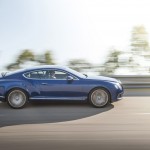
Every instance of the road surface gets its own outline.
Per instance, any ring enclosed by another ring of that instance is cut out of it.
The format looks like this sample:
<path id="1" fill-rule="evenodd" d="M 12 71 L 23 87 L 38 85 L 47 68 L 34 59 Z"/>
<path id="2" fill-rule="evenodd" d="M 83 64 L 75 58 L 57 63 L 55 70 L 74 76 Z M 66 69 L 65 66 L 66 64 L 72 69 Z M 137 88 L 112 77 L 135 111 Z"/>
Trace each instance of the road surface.
<path id="1" fill-rule="evenodd" d="M 86 103 L 76 102 L 66 102 L 56 103 L 52 102 L 48 103 L 36 103 L 28 104 L 26 108 L 18 110 L 11 109 L 4 103 L 0 103 L 0 150 L 31 150 L 76 150 L 83 149 L 90 150 L 131 150 L 150 150 L 150 97 L 124 97 L 123 99 L 108 106 L 108 107 L 100 109 L 92 107 Z"/>

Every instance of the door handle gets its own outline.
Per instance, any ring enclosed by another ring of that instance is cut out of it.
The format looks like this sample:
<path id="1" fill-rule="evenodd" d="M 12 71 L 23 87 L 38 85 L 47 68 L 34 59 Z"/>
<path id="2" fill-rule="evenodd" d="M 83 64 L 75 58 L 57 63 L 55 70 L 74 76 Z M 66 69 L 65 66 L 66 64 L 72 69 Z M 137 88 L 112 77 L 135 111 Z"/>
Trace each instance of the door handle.
<path id="1" fill-rule="evenodd" d="M 43 85 L 47 85 L 47 83 L 40 83 Z"/>

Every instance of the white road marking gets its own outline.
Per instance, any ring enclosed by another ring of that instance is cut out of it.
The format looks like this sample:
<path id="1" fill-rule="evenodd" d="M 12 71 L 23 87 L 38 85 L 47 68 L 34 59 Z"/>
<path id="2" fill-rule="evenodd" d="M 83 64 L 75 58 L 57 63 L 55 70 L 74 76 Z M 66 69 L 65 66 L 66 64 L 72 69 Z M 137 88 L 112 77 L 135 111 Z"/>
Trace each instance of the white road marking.
<path id="1" fill-rule="evenodd" d="M 142 115 L 150 115 L 150 113 L 137 113 L 135 114 Z"/>

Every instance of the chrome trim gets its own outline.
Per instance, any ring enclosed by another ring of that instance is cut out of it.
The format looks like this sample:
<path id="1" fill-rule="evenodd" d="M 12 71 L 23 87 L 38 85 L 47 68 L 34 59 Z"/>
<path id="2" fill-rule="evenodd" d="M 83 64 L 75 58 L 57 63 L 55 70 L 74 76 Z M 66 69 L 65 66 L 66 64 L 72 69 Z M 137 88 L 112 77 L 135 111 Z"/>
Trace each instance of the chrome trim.
<path id="1" fill-rule="evenodd" d="M 123 93 L 125 92 L 122 92 L 117 95 L 117 100 L 121 100 L 123 97 Z"/>
<path id="2" fill-rule="evenodd" d="M 121 98 L 117 98 L 117 100 L 120 100 L 124 97 L 119 97 Z"/>
<path id="3" fill-rule="evenodd" d="M 0 96 L 0 98 L 5 98 L 5 96 Z"/>
<path id="4" fill-rule="evenodd" d="M 41 100 L 39 99 L 44 100 L 44 99 L 47 100 L 82 100 L 86 97 L 77 97 L 79 98 L 73 97 L 63 97 L 57 98 L 59 97 L 55 98 L 56 97 L 52 98 L 45 97 L 45 98 L 40 97 L 34 98 L 35 97 L 30 97 L 29 99 L 33 100 L 36 99 L 34 100 L 38 99 Z"/>

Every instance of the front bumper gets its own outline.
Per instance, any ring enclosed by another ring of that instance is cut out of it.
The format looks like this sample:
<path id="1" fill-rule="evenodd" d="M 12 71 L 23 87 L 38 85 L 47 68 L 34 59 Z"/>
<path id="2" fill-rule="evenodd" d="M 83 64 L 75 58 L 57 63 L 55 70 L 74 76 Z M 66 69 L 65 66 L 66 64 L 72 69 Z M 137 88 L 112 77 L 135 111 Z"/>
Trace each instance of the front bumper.
<path id="1" fill-rule="evenodd" d="M 124 93 L 124 89 L 122 84 L 120 83 L 116 83 L 118 84 L 114 84 L 114 88 L 115 87 L 113 92 L 112 90 L 112 96 L 111 99 L 112 97 L 111 102 L 114 102 L 122 99 Z"/>
<path id="2" fill-rule="evenodd" d="M 121 100 L 123 96 L 123 93 L 125 92 L 122 92 L 117 95 L 117 100 Z"/>

